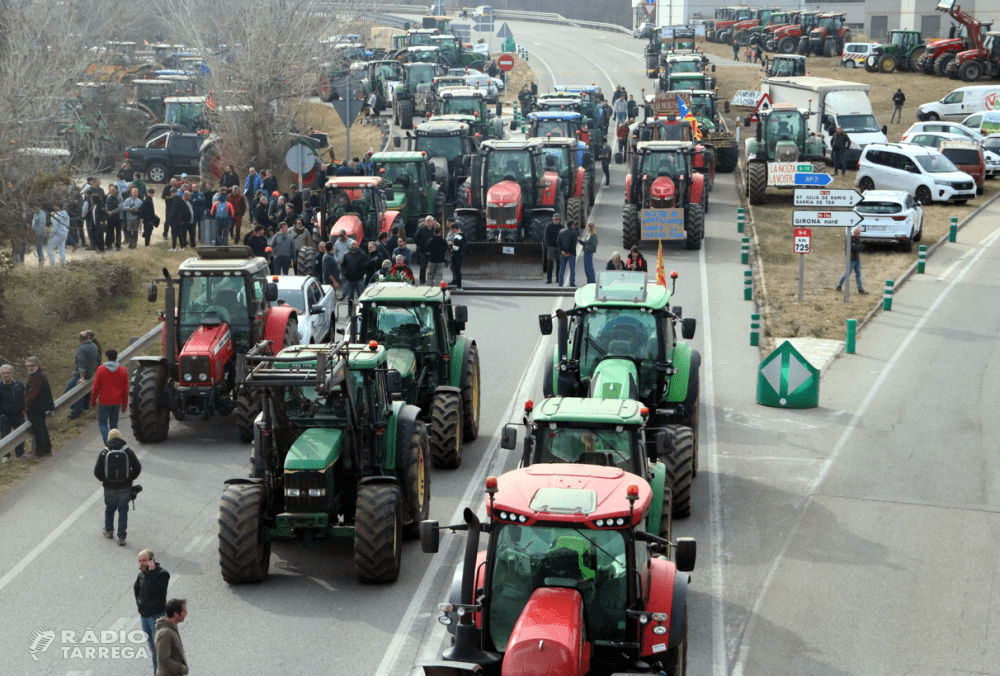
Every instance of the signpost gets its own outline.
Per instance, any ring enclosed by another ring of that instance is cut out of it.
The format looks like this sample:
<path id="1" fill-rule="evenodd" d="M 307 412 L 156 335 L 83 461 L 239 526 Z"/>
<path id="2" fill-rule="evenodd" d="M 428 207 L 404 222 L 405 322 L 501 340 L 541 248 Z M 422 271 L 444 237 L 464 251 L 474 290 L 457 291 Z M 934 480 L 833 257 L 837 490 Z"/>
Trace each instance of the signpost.
<path id="1" fill-rule="evenodd" d="M 508 54 L 502 54 L 497 60 L 497 66 L 501 71 L 508 72 L 512 70 L 514 66 L 514 59 L 512 55 Z"/>
<path id="2" fill-rule="evenodd" d="M 795 189 L 794 194 L 794 206 L 800 207 L 831 207 L 852 208 L 863 200 L 862 196 L 857 190 L 835 190 Z"/>
<path id="3" fill-rule="evenodd" d="M 286 153 L 285 159 L 286 167 L 292 172 L 298 176 L 299 190 L 303 190 L 303 177 L 314 169 L 319 159 L 312 149 L 303 143 L 295 143 Z"/>
<path id="4" fill-rule="evenodd" d="M 794 185 L 803 185 L 824 186 L 830 184 L 833 179 L 831 175 L 824 173 L 796 173 L 794 176 Z"/>
<path id="5" fill-rule="evenodd" d="M 802 302 L 804 295 L 804 255 L 810 253 L 811 247 L 811 230 L 807 228 L 796 228 L 794 231 L 793 252 L 800 254 L 799 263 L 799 278 L 798 301 Z"/>
<path id="6" fill-rule="evenodd" d="M 844 294 L 845 302 L 849 302 L 851 262 L 850 254 L 851 230 L 863 220 L 854 210 L 845 210 L 836 211 L 809 211 L 799 210 L 793 211 L 793 224 L 796 228 L 795 233 L 795 246 L 798 250 L 800 228 L 805 226 L 818 227 L 844 227 L 846 239 L 846 262 Z M 835 190 L 795 189 L 794 206 L 833 207 L 843 207 L 850 208 L 861 202 L 863 198 L 861 194 L 854 190 Z M 803 263 L 800 256 L 800 281 L 799 300 L 802 301 L 802 279 Z M 813 175 L 831 179 L 826 173 Z"/>
<path id="7" fill-rule="evenodd" d="M 754 108 L 749 117 L 750 120 L 754 122 L 758 121 L 758 113 L 768 112 L 773 108 L 769 94 L 765 93 L 758 99 Z"/>
<path id="8" fill-rule="evenodd" d="M 786 162 L 771 162 L 767 164 L 768 170 L 768 186 L 792 186 L 798 184 L 797 176 L 813 176 L 813 165 L 808 163 Z M 829 180 L 830 178 L 827 174 L 815 174 L 815 176 L 825 176 Z"/>
<path id="9" fill-rule="evenodd" d="M 808 211 L 794 210 L 792 224 L 796 227 L 852 227 L 858 224 L 864 219 L 854 211 Z"/>

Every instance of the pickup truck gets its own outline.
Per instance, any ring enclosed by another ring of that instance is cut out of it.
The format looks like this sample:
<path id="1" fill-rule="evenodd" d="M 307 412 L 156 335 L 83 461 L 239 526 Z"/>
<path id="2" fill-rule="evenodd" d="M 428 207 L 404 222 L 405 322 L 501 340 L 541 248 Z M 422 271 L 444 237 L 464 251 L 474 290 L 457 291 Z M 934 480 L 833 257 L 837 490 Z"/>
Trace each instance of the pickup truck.
<path id="1" fill-rule="evenodd" d="M 334 287 L 320 284 L 316 278 L 306 275 L 282 275 L 273 277 L 278 286 L 278 299 L 272 305 L 286 304 L 292 306 L 297 312 L 300 344 L 319 344 L 330 340 L 333 326 L 336 320 L 336 300 Z"/>
<path id="2" fill-rule="evenodd" d="M 145 173 L 151 183 L 165 183 L 170 177 L 184 173 L 198 176 L 201 153 L 201 147 L 204 137 L 196 133 L 168 131 L 150 139 L 144 146 L 128 147 L 125 152 L 125 158 L 131 161 L 134 172 Z"/>

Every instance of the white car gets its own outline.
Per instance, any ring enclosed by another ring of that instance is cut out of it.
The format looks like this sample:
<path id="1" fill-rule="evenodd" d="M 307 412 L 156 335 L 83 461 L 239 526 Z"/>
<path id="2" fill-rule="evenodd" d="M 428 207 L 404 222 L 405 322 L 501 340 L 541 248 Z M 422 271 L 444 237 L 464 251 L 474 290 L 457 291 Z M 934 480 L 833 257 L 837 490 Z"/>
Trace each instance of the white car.
<path id="1" fill-rule="evenodd" d="M 860 224 L 862 241 L 898 244 L 903 251 L 908 252 L 912 251 L 913 242 L 919 242 L 922 237 L 922 226 L 923 212 L 921 207 L 907 191 L 869 190 L 863 193 L 863 200 L 853 208 L 863 219 Z"/>
<path id="2" fill-rule="evenodd" d="M 272 305 L 286 304 L 292 306 L 298 315 L 299 342 L 304 345 L 325 343 L 330 339 L 333 326 L 336 320 L 336 300 L 334 287 L 327 285 L 321 285 L 317 279 L 311 276 L 283 275 L 275 278 L 278 289 L 278 297 L 276 301 L 272 301 Z"/>
<path id="3" fill-rule="evenodd" d="M 485 97 L 489 103 L 494 103 L 498 100 L 500 88 L 497 85 L 497 79 L 475 71 L 471 71 L 467 78 L 467 84 L 470 89 L 479 89 L 485 92 Z"/>
<path id="4" fill-rule="evenodd" d="M 975 130 L 956 122 L 931 121 L 914 123 L 903 135 L 901 141 L 907 142 L 909 136 L 920 133 L 930 132 L 950 134 L 957 134 L 966 138 L 974 140 L 980 143 L 984 142 L 984 136 Z"/>
<path id="5" fill-rule="evenodd" d="M 943 141 L 949 140 L 968 141 L 969 137 L 959 134 L 936 132 L 921 132 L 912 134 L 903 138 L 903 143 L 919 145 L 931 148 L 937 149 Z"/>
<path id="6" fill-rule="evenodd" d="M 991 133 L 985 139 L 983 143 L 986 167 L 986 178 L 994 178 L 1000 174 L 1000 133 Z"/>
<path id="7" fill-rule="evenodd" d="M 878 190 L 903 190 L 913 195 L 923 206 L 935 202 L 951 202 L 963 204 L 977 196 L 976 181 L 968 174 L 959 170 L 952 162 L 935 149 L 908 143 L 891 144 L 873 143 L 864 147 L 859 162 L 855 184 L 861 191 Z"/>

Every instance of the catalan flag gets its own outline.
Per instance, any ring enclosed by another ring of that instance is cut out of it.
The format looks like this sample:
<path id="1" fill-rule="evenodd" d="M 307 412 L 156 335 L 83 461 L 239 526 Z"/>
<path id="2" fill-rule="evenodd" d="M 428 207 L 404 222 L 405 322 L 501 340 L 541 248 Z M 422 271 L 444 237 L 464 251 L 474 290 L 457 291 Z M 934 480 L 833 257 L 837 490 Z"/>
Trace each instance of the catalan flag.
<path id="1" fill-rule="evenodd" d="M 666 287 L 665 273 L 662 249 L 662 239 L 658 243 L 657 267 L 656 272 L 656 283 L 665 287 Z"/>
<path id="2" fill-rule="evenodd" d="M 680 95 L 678 93 L 677 98 L 679 111 L 679 115 L 682 121 L 685 121 L 691 124 L 695 140 L 701 140 L 702 136 L 696 119 L 684 102 Z"/>

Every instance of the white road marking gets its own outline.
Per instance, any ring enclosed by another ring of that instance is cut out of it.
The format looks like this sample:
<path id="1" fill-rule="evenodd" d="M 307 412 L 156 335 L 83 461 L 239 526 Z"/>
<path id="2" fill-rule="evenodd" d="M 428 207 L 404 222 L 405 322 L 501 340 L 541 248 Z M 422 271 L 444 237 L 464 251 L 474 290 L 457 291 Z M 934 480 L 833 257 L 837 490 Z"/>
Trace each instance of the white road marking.
<path id="1" fill-rule="evenodd" d="M 203 539 L 207 537 L 205 534 L 195 536 L 192 540 L 184 549 L 182 553 L 186 555 L 193 551 Z"/>
<path id="2" fill-rule="evenodd" d="M 778 568 L 798 530 L 805 513 L 805 506 L 822 485 L 854 430 L 908 347 L 952 291 L 986 252 L 1000 239 L 1000 228 L 986 238 L 985 243 L 958 274 L 926 310 L 889 359 L 867 394 L 858 407 L 830 454 L 822 465 L 816 477 L 809 486 L 794 525 L 779 552 L 770 566 L 743 632 L 731 676 L 743 676 L 745 665 L 751 645 L 747 639 L 753 635 L 762 606 Z"/>

